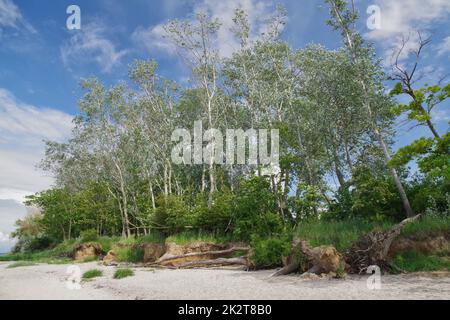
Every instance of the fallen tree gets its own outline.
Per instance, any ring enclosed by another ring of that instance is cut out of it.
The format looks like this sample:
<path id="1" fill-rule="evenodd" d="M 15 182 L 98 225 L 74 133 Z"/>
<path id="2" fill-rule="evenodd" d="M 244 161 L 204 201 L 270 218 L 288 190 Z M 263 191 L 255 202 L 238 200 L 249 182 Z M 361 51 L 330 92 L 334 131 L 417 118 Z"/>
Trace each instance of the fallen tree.
<path id="1" fill-rule="evenodd" d="M 419 219 L 420 215 L 410 218 L 404 220 L 387 231 L 373 231 L 361 237 L 345 254 L 345 260 L 348 265 L 348 268 L 351 273 L 356 273 L 360 274 L 365 272 L 369 266 L 375 265 L 384 270 L 391 270 L 392 268 L 388 261 L 388 254 L 393 242 L 400 234 L 404 226 Z"/>
<path id="2" fill-rule="evenodd" d="M 400 234 L 403 227 L 419 219 L 420 215 L 405 220 L 386 231 L 373 231 L 363 236 L 342 256 L 334 247 L 330 246 L 311 247 L 308 242 L 297 238 L 292 241 L 292 252 L 290 256 L 285 258 L 284 267 L 273 274 L 272 276 L 278 276 L 285 275 L 296 272 L 300 272 L 318 274 L 336 273 L 337 276 L 343 275 L 345 271 L 360 274 L 366 271 L 369 266 L 375 265 L 384 270 L 391 270 L 392 268 L 388 261 L 388 253 L 393 242 Z"/>
<path id="3" fill-rule="evenodd" d="M 271 276 L 278 276 L 285 275 L 296 272 L 300 272 L 318 274 L 334 274 L 337 276 L 343 274 L 345 267 L 345 263 L 341 254 L 332 246 L 311 247 L 307 241 L 306 241 L 297 238 L 293 240 L 292 247 L 292 252 L 290 256 L 284 259 L 285 261 L 285 266 L 281 269 L 273 274 Z"/>

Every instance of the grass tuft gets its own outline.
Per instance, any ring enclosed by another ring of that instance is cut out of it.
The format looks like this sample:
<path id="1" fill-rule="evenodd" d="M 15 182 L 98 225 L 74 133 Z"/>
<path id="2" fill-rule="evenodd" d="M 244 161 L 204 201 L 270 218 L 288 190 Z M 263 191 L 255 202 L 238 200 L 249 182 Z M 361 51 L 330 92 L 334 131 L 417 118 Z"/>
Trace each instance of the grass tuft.
<path id="1" fill-rule="evenodd" d="M 123 269 L 117 269 L 114 274 L 114 279 L 122 279 L 128 277 L 134 276 L 134 271 L 130 269 L 126 268 L 121 268 Z"/>
<path id="2" fill-rule="evenodd" d="M 82 277 L 84 279 L 92 279 L 97 277 L 101 277 L 103 274 L 104 273 L 100 270 L 96 269 L 92 269 L 90 270 L 85 272 Z"/>

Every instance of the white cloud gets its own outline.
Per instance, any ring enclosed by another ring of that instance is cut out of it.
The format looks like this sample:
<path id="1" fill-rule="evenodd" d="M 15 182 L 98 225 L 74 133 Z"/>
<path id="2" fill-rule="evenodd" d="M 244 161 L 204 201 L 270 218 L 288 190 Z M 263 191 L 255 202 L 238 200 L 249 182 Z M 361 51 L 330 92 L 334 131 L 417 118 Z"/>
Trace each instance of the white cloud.
<path id="1" fill-rule="evenodd" d="M 9 235 L 5 234 L 4 233 L 0 231 L 0 242 L 5 242 L 10 240 Z"/>
<path id="2" fill-rule="evenodd" d="M 44 152 L 44 145 L 43 140 L 51 140 L 62 141 L 69 136 L 72 126 L 72 116 L 56 110 L 47 108 L 39 108 L 20 102 L 7 90 L 0 88 L 0 135 L 2 139 L 0 143 L 0 200 L 10 199 L 21 201 L 24 195 L 36 192 L 49 187 L 53 181 L 35 168 L 37 163 L 42 159 Z"/>
<path id="3" fill-rule="evenodd" d="M 24 28 L 30 32 L 36 33 L 36 31 L 29 22 L 26 21 L 19 9 L 11 0 L 0 0 L 0 32 L 2 29 L 2 27 L 7 27 L 17 29 Z"/>
<path id="4" fill-rule="evenodd" d="M 450 16 L 450 1 L 446 0 L 398 0 L 394 1 L 388 0 L 375 0 L 374 4 L 378 5 L 381 9 L 381 29 L 369 31 L 366 35 L 368 39 L 378 42 L 382 46 L 385 51 L 386 65 L 392 63 L 392 55 L 397 52 L 401 44 L 402 38 L 409 38 L 409 42 L 407 43 L 399 60 L 401 62 L 406 60 L 411 52 L 417 47 L 418 39 L 417 31 L 422 31 L 425 38 L 427 31 L 432 30 L 438 23 L 447 21 Z M 447 47 L 442 47 L 441 50 L 445 51 Z"/>
<path id="5" fill-rule="evenodd" d="M 199 11 L 206 12 L 211 18 L 218 19 L 223 24 L 218 32 L 217 37 L 214 41 L 219 53 L 223 57 L 228 57 L 239 48 L 239 43 L 231 30 L 234 25 L 233 20 L 235 9 L 240 8 L 247 13 L 250 24 L 253 28 L 251 31 L 250 40 L 255 42 L 266 30 L 266 21 L 274 12 L 273 3 L 268 1 L 248 0 L 229 0 L 225 1 L 207 0 L 202 1 L 193 8 L 194 13 Z M 162 24 L 145 28 L 140 27 L 135 30 L 132 37 L 134 41 L 150 51 L 156 49 L 165 51 L 171 54 L 175 54 L 175 47 L 168 40 L 164 38 L 165 32 Z"/>
<path id="6" fill-rule="evenodd" d="M 447 36 L 439 46 L 438 44 L 438 53 L 439 55 L 443 55 L 447 53 L 450 53 L 450 35 L 448 38 Z"/>
<path id="7" fill-rule="evenodd" d="M 132 39 L 137 45 L 150 51 L 156 49 L 164 51 L 169 53 L 174 54 L 177 48 L 166 39 L 164 39 L 165 33 L 164 28 L 163 30 L 163 25 L 155 25 L 157 26 L 147 28 L 139 27 L 134 31 L 132 35 Z"/>
<path id="8" fill-rule="evenodd" d="M 438 123 L 448 123 L 450 120 L 450 110 L 445 110 L 433 110 L 432 112 L 432 116 L 434 120 Z"/>
<path id="9" fill-rule="evenodd" d="M 274 11 L 273 5 L 266 1 L 246 0 L 234 0 L 224 1 L 204 0 L 202 4 L 197 7 L 196 11 L 200 11 L 208 12 L 212 18 L 216 18 L 220 20 L 222 24 L 222 28 L 219 30 L 217 40 L 216 38 L 218 49 L 222 56 L 228 57 L 239 48 L 239 44 L 232 31 L 230 30 L 234 27 L 233 18 L 235 13 L 235 9 L 240 8 L 244 10 L 248 15 L 249 23 L 253 28 L 251 31 L 250 40 L 255 41 L 266 31 L 265 26 L 266 28 L 265 20 L 272 15 Z"/>
<path id="10" fill-rule="evenodd" d="M 45 189 L 51 186 L 53 179 L 35 168 L 44 155 L 44 140 L 64 141 L 70 134 L 72 127 L 72 116 L 56 110 L 47 108 L 38 108 L 19 101 L 7 90 L 0 88 L 0 211 L 0 253 L 12 247 L 13 241 L 6 239 L 6 235 L 14 230 L 14 222 L 26 214 L 26 210 L 22 203 L 25 196 Z"/>
<path id="11" fill-rule="evenodd" d="M 9 235 L 0 231 L 0 253 L 5 253 L 9 251 L 14 244 L 15 242 L 15 240 L 11 239 Z"/>
<path id="12" fill-rule="evenodd" d="M 34 140 L 39 139 L 59 139 L 67 133 L 63 129 L 67 129 L 71 127 L 71 117 L 63 112 L 48 108 L 38 108 L 18 101 L 8 90 L 0 88 L 0 132 L 3 139 L 13 136 L 17 138 L 24 135 Z"/>
<path id="13" fill-rule="evenodd" d="M 105 26 L 98 22 L 93 22 L 83 26 L 81 30 L 77 30 L 71 31 L 75 33 L 66 43 L 61 46 L 60 50 L 63 63 L 68 67 L 72 66 L 73 64 L 95 62 L 100 66 L 103 72 L 109 72 L 117 65 L 121 63 L 121 59 L 129 52 L 126 50 L 118 50 L 113 42 L 107 38 L 108 27 Z"/>
<path id="14" fill-rule="evenodd" d="M 375 0 L 375 4 L 381 8 L 381 29 L 369 32 L 368 35 L 371 39 L 378 40 L 389 40 L 401 34 L 405 34 L 412 30 L 422 29 L 426 29 L 439 21 L 444 21 L 450 15 L 450 1 L 446 0 L 398 0 L 394 1 L 390 0 Z"/>

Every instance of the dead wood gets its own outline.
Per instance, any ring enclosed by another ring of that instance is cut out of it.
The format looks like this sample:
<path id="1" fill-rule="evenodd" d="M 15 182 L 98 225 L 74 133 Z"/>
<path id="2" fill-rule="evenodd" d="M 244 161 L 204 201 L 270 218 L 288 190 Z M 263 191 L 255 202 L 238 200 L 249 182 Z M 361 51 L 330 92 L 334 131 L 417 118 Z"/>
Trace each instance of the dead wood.
<path id="1" fill-rule="evenodd" d="M 400 235 L 402 228 L 408 224 L 413 222 L 420 218 L 420 215 L 404 220 L 387 231 L 373 231 L 361 237 L 345 254 L 345 260 L 349 266 L 350 272 L 360 274 L 366 271 L 369 266 L 375 265 L 385 270 L 390 270 L 391 268 L 388 261 L 388 254 L 393 241 Z"/>
<path id="2" fill-rule="evenodd" d="M 230 258 L 220 258 L 211 260 L 207 260 L 193 261 L 182 264 L 177 267 L 179 268 L 186 268 L 201 267 L 222 266 L 239 265 L 248 266 L 248 261 L 246 256 L 242 256 L 244 257 Z"/>
<path id="3" fill-rule="evenodd" d="M 235 252 L 243 251 L 247 252 L 251 249 L 248 247 L 233 247 L 229 249 L 216 251 L 198 252 L 189 253 L 181 255 L 165 255 L 156 261 L 157 264 L 161 264 L 169 262 L 175 260 L 191 258 L 212 257 L 217 257 L 226 256 L 231 254 Z M 207 259 L 210 260 L 212 259 Z"/>

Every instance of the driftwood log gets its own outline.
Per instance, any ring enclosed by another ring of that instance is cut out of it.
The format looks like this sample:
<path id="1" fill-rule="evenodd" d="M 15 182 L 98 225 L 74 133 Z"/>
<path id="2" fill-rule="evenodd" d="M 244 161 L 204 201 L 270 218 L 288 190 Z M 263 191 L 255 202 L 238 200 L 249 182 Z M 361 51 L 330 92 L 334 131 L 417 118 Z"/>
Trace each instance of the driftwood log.
<path id="1" fill-rule="evenodd" d="M 369 266 L 375 265 L 385 270 L 391 270 L 392 268 L 388 261 L 388 253 L 393 241 L 400 235 L 402 228 L 406 225 L 419 219 L 420 215 L 404 220 L 387 231 L 373 231 L 361 237 L 345 254 L 345 260 L 351 273 L 356 273 L 360 274 L 365 272 Z"/>
<path id="2" fill-rule="evenodd" d="M 248 247 L 233 247 L 225 250 L 213 251 L 199 252 L 195 252 L 179 255 L 165 255 L 156 261 L 156 264 L 163 265 L 172 265 L 179 268 L 190 267 L 204 265 L 230 265 L 234 264 L 243 265 L 244 263 L 243 257 L 241 258 L 230 258 L 234 253 L 239 252 L 247 252 L 251 249 Z M 245 259 L 245 265 L 247 265 L 247 259 Z"/>
<path id="3" fill-rule="evenodd" d="M 206 260 L 194 261 L 185 263 L 178 266 L 178 268 L 191 268 L 208 267 L 229 266 L 236 266 L 241 265 L 247 267 L 248 265 L 248 261 L 246 256 L 242 256 L 244 257 L 230 258 L 221 258 L 210 260 Z"/>

